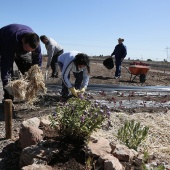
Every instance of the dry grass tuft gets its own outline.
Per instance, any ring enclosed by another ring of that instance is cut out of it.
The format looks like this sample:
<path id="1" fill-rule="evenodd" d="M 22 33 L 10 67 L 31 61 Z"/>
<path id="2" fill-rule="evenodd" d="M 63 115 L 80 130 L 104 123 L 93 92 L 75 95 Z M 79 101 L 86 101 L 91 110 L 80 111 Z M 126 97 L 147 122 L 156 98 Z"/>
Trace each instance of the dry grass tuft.
<path id="1" fill-rule="evenodd" d="M 41 92 L 46 93 L 47 89 L 45 86 L 44 79 L 44 77 L 41 70 L 38 65 L 33 65 L 35 66 L 32 66 L 29 70 L 27 75 L 26 78 L 28 80 L 27 91 L 26 96 L 26 100 L 30 103 L 32 103 L 37 100 L 37 95 L 38 91 L 43 91 Z"/>
<path id="2" fill-rule="evenodd" d="M 16 98 L 22 100 L 24 100 L 26 96 L 27 89 L 26 89 L 28 85 L 28 82 L 26 80 L 22 79 L 20 80 L 10 81 L 6 87 L 5 88 L 8 92 Z"/>
<path id="3" fill-rule="evenodd" d="M 5 88 L 11 94 L 16 98 L 19 100 L 26 100 L 27 103 L 33 105 L 34 102 L 37 101 L 37 96 L 39 91 L 46 93 L 47 89 L 45 86 L 44 79 L 44 77 L 41 70 L 38 65 L 33 65 L 26 74 L 25 78 L 23 79 L 22 79 L 11 81 L 8 84 Z"/>

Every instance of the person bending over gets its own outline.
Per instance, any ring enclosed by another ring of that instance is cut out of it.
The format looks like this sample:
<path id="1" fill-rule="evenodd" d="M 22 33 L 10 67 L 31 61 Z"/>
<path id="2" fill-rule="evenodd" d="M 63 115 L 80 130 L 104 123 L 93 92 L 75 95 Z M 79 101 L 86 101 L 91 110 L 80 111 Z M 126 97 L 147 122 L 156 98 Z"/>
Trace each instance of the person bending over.
<path id="1" fill-rule="evenodd" d="M 51 38 L 48 37 L 44 35 L 43 35 L 41 36 L 40 37 L 40 38 L 43 44 L 45 44 L 45 45 L 47 52 L 48 58 L 46 67 L 46 71 L 48 71 L 48 70 L 51 65 L 52 72 L 51 77 L 56 78 L 58 77 L 58 56 L 62 54 L 64 51 L 62 47 L 57 42 Z"/>
<path id="2" fill-rule="evenodd" d="M 18 24 L 12 24 L 5 26 L 0 29 L 0 57 L 1 63 L 0 61 L 1 71 L 1 76 L 4 92 L 4 99 L 14 99 L 14 97 L 9 94 L 4 88 L 8 83 L 11 79 L 13 72 L 13 63 L 15 62 L 20 72 L 23 74 L 29 70 L 32 65 L 37 64 L 41 67 L 42 61 L 42 57 L 39 37 L 29 26 Z M 31 52 L 31 58 L 30 55 L 26 55 L 26 54 Z"/>
<path id="3" fill-rule="evenodd" d="M 72 52 L 68 52 L 61 54 L 58 58 L 58 62 L 60 69 L 62 73 L 62 97 L 67 97 L 69 96 L 69 92 L 70 90 L 73 96 L 78 97 L 78 93 L 84 93 L 87 87 L 89 82 L 90 67 L 89 63 L 90 64 L 89 56 L 86 55 L 86 54 L 76 51 L 70 51 Z M 75 85 L 73 86 L 70 81 L 70 74 L 71 70 L 73 72 L 75 79 Z"/>

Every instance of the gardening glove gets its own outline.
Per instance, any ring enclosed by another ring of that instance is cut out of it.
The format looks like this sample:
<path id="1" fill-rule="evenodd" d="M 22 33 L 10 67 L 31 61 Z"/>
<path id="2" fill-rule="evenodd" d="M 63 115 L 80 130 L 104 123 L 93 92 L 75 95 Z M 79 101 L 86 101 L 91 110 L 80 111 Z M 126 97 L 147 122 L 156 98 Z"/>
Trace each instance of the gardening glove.
<path id="1" fill-rule="evenodd" d="M 80 92 L 73 87 L 69 89 L 74 96 L 77 97 L 78 97 L 78 92 Z"/>
<path id="2" fill-rule="evenodd" d="M 83 88 L 78 92 L 83 93 L 84 93 L 86 89 L 86 87 Z"/>

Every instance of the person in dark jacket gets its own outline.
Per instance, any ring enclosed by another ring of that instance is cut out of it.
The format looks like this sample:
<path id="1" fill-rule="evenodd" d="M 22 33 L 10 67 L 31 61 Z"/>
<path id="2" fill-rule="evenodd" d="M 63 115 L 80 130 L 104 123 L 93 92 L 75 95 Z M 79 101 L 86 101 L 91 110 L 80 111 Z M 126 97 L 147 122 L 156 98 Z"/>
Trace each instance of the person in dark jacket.
<path id="1" fill-rule="evenodd" d="M 127 55 L 127 51 L 126 47 L 123 43 L 124 39 L 120 38 L 118 40 L 118 45 L 116 45 L 114 50 L 112 54 L 110 55 L 113 56 L 114 54 L 115 58 L 115 63 L 116 67 L 115 76 L 114 78 L 116 79 L 121 77 L 121 66 L 122 62 L 126 56 Z"/>
<path id="2" fill-rule="evenodd" d="M 41 68 L 42 60 L 42 56 L 39 36 L 29 27 L 25 25 L 17 24 L 11 24 L 6 26 L 5 26 L 0 29 L 0 56 L 1 76 L 4 92 L 4 99 L 12 99 L 13 101 L 13 96 L 10 95 L 4 88 L 8 83 L 11 79 L 13 72 L 13 63 L 15 62 L 18 68 L 22 74 L 23 74 L 28 71 L 31 66 L 36 64 L 40 66 Z M 31 57 L 24 57 L 26 56 L 30 56 L 25 54 L 32 52 L 31 53 Z"/>

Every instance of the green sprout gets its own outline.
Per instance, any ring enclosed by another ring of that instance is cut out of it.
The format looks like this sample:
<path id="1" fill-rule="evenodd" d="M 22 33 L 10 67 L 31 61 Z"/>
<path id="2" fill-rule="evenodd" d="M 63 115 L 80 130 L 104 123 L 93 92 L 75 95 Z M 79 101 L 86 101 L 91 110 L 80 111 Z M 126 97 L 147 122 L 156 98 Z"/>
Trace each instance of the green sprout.
<path id="1" fill-rule="evenodd" d="M 133 120 L 125 122 L 124 126 L 119 129 L 117 134 L 117 138 L 128 147 L 132 149 L 137 150 L 137 148 L 141 142 L 145 139 L 148 133 L 149 127 L 142 127 L 139 122 L 134 122 L 136 121 Z"/>

